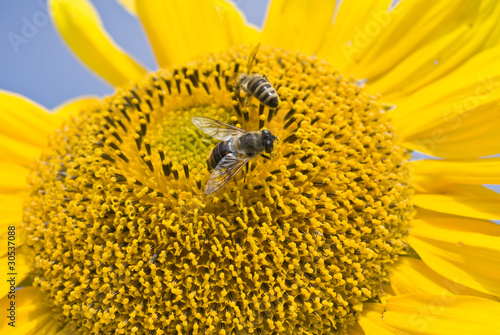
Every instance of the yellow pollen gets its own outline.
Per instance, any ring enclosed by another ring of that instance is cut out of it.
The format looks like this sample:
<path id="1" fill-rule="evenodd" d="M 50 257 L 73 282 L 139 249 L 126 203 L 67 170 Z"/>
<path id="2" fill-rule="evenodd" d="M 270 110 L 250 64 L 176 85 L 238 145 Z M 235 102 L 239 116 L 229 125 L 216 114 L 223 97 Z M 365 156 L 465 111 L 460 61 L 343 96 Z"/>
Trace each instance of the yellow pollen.
<path id="1" fill-rule="evenodd" d="M 365 300 L 380 300 L 388 268 L 405 251 L 408 223 L 413 213 L 411 184 L 406 162 L 410 155 L 399 146 L 385 111 L 375 97 L 369 95 L 351 78 L 345 78 L 326 63 L 303 55 L 269 47 L 261 47 L 253 72 L 267 75 L 280 97 L 279 108 L 271 109 L 252 97 L 248 107 L 239 105 L 229 83 L 237 65 L 244 70 L 249 48 L 242 47 L 220 55 L 210 55 L 181 67 L 155 73 L 70 117 L 52 137 L 50 143 L 29 176 L 30 197 L 25 208 L 24 225 L 33 259 L 34 284 L 40 288 L 58 320 L 77 333 L 88 334 L 316 334 L 345 333 L 348 326 L 355 323 Z M 251 162 L 248 173 L 242 172 L 215 194 L 206 197 L 205 186 L 210 174 L 207 167 L 207 157 L 217 141 L 201 133 L 191 122 L 193 116 L 211 117 L 250 131 L 267 128 L 280 138 L 271 159 L 257 158 Z"/>

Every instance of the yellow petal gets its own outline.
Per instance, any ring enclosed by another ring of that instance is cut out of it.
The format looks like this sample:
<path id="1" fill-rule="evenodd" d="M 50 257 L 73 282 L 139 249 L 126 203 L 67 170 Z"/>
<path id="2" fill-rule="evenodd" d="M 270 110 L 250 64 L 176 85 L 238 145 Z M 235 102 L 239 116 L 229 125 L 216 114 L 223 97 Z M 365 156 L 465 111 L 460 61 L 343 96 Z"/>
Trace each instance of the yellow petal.
<path id="1" fill-rule="evenodd" d="M 24 97 L 17 94 L 0 90 L 0 109 L 3 111 L 0 114 L 0 161 L 16 163 L 24 167 L 30 167 L 36 158 L 40 156 L 42 150 L 46 145 L 49 137 L 60 125 L 63 118 L 67 115 L 70 110 L 75 110 L 93 102 L 97 101 L 97 97 L 83 97 L 71 100 L 61 107 L 56 108 L 56 114 L 48 114 L 51 112 L 36 103 Z"/>
<path id="2" fill-rule="evenodd" d="M 200 0 L 195 1 L 173 0 L 168 1 L 160 0 L 136 1 L 136 10 L 147 33 L 160 66 L 165 68 L 181 64 L 203 54 L 221 52 L 233 45 L 247 43 L 248 41 L 234 39 L 245 35 L 248 29 L 243 24 L 243 19 L 237 19 L 242 16 L 235 7 L 226 1 Z M 234 24 L 229 30 L 228 23 Z"/>
<path id="3" fill-rule="evenodd" d="M 56 334 L 60 328 L 52 314 L 51 310 L 43 305 L 43 300 L 39 289 L 32 287 L 26 287 L 19 290 L 15 291 L 15 327 L 9 326 L 10 319 L 5 317 L 5 311 L 10 307 L 13 300 L 5 297 L 0 300 L 0 307 L 4 314 L 0 322 L 0 334 L 16 335 L 39 334 L 49 335 Z"/>
<path id="4" fill-rule="evenodd" d="M 77 0 L 67 1 L 49 0 L 48 5 L 54 21 L 60 33 L 70 47 L 83 62 L 99 75 L 111 84 L 115 86 L 121 86 L 131 81 L 135 81 L 141 79 L 146 74 L 146 70 L 122 50 L 115 43 L 105 30 L 98 14 L 94 8 L 88 0 Z"/>
<path id="5" fill-rule="evenodd" d="M 500 276 L 500 225 L 488 221 L 478 220 L 428 211 L 419 210 L 416 218 L 412 223 L 410 234 L 410 245 L 430 268 L 441 275 L 458 283 L 488 294 L 500 296 L 500 285 L 498 280 Z"/>
<path id="6" fill-rule="evenodd" d="M 20 95 L 10 92 L 0 90 L 0 135 L 35 146 L 42 147 L 46 145 L 47 138 L 54 127 L 54 122 L 46 109 L 34 102 Z"/>
<path id="7" fill-rule="evenodd" d="M 356 325 L 348 326 L 347 331 L 348 334 L 351 335 L 365 335 L 365 333 L 359 324 L 359 323 L 354 324 Z"/>
<path id="8" fill-rule="evenodd" d="M 326 60 L 343 73 L 349 74 L 346 69 L 352 68 L 352 64 L 358 64 L 363 54 L 367 51 L 368 47 L 379 34 L 376 34 L 370 38 L 365 34 L 374 28 L 386 27 L 391 20 L 394 13 L 390 14 L 386 13 L 392 0 L 355 1 L 351 0 L 338 2 L 340 6 L 334 22 L 327 30 L 324 40 L 317 53 L 318 57 Z M 358 78 L 367 78 L 364 74 Z"/>
<path id="9" fill-rule="evenodd" d="M 297 50 L 303 53 L 312 54 L 317 51 L 324 41 L 326 32 L 331 25 L 336 2 L 328 0 L 313 0 L 309 1 L 297 0 L 275 0 L 271 2 L 267 16 L 266 23 L 262 33 L 262 43 L 295 51 Z"/>
<path id="10" fill-rule="evenodd" d="M 119 3 L 131 14 L 135 16 L 137 14 L 135 10 L 135 0 L 118 0 Z"/>
<path id="11" fill-rule="evenodd" d="M 20 193 L 18 194 L 0 195 L 0 245 L 4 246 L 8 246 L 9 242 L 9 233 L 12 229 L 13 226 L 15 230 L 17 230 L 22 221 L 23 209 L 23 204 L 26 197 L 26 193 Z M 16 233 L 15 238 L 15 244 L 16 248 L 20 247 L 24 243 L 26 238 L 25 234 Z M 2 248 L 0 251 L 0 257 L 7 255 L 7 248 Z"/>
<path id="12" fill-rule="evenodd" d="M 415 195 L 413 201 L 415 205 L 422 208 L 444 213 L 457 215 L 474 218 L 490 220 L 500 220 L 500 194 L 490 190 L 480 185 L 471 185 L 453 184 L 449 185 L 440 183 L 426 186 L 431 193 L 425 194 L 420 193 Z M 423 190 L 416 189 L 420 191 L 427 191 Z"/>
<path id="13" fill-rule="evenodd" d="M 426 120 L 430 122 L 420 128 L 403 130 L 407 121 L 395 121 L 396 131 L 404 140 L 404 147 L 439 157 L 454 159 L 467 159 L 498 154 L 500 145 L 500 120 L 497 116 L 499 112 L 498 107 L 499 100 L 495 99 L 470 110 L 461 109 L 457 110 L 440 105 L 431 107 L 424 112 L 420 113 L 422 122 Z M 442 118 L 438 125 L 432 126 L 434 122 L 433 118 L 440 114 Z M 475 104 L 479 101 L 472 97 L 472 101 L 466 98 L 462 101 Z M 462 104 L 459 100 L 456 105 L 461 106 Z"/>
<path id="14" fill-rule="evenodd" d="M 22 192 L 27 191 L 27 184 L 26 180 L 29 170 L 21 166 L 14 163 L 8 162 L 0 162 L 0 194 L 9 194 Z"/>
<path id="15" fill-rule="evenodd" d="M 67 327 L 65 327 L 56 333 L 55 335 L 71 335 L 73 334 L 70 328 L 70 327 L 65 326 Z"/>
<path id="16" fill-rule="evenodd" d="M 500 75 L 498 71 L 498 60 L 500 56 L 500 47 L 495 47 L 476 56 L 451 74 L 433 83 L 404 99 L 393 101 L 398 107 L 392 112 L 393 123 L 399 136 L 405 140 L 405 144 L 410 148 L 437 156 L 450 158 L 463 159 L 495 154 L 499 152 L 500 134 L 498 130 L 500 126 L 500 118 L 498 118 L 498 104 L 500 100 Z"/>
<path id="17" fill-rule="evenodd" d="M 0 114 L 0 162 L 13 162 L 25 167 L 29 167 L 33 163 L 34 159 L 40 155 L 42 149 L 47 143 L 48 138 L 58 123 L 49 113 L 45 108 L 30 100 L 20 95 L 10 92 L 0 90 L 0 109 L 3 111 Z"/>
<path id="18" fill-rule="evenodd" d="M 260 33 L 256 27 L 246 21 L 244 14 L 235 6 L 232 3 L 225 0 L 213 0 L 216 7 L 219 11 L 220 16 L 229 39 L 229 46 L 233 46 L 241 44 L 254 45 L 261 40 Z"/>
<path id="19" fill-rule="evenodd" d="M 20 248 L 18 241 L 18 237 L 17 235 L 15 241 L 9 240 L 9 241 L 15 244 L 15 250 L 7 248 L 12 245 L 5 243 L 7 253 L 0 257 L 0 264 L 4 270 L 0 275 L 0 300 L 11 294 L 12 284 L 16 287 L 26 278 L 28 277 L 30 270 L 28 256 L 23 248 Z M 15 258 L 14 265 L 8 257 L 13 255 Z M 18 227 L 16 227 L 15 234 L 19 235 Z"/>
<path id="20" fill-rule="evenodd" d="M 0 195 L 0 230 L 1 228 L 0 234 L 3 234 L 7 232 L 7 226 L 21 223 L 23 203 L 24 199 L 25 199 L 23 194 L 15 195 Z M 1 245 L 6 245 L 5 243 Z"/>
<path id="21" fill-rule="evenodd" d="M 388 325 L 384 324 L 382 318 L 385 308 L 384 304 L 370 303 L 365 303 L 363 311 L 359 318 L 359 324 L 363 330 L 365 335 L 393 335 L 396 333 Z"/>
<path id="22" fill-rule="evenodd" d="M 60 125 L 64 119 L 68 117 L 69 114 L 78 113 L 81 109 L 85 108 L 89 108 L 91 106 L 100 102 L 99 98 L 95 96 L 83 96 L 66 101 L 62 104 L 54 108 L 54 112 L 53 117 L 57 120 Z"/>
<path id="23" fill-rule="evenodd" d="M 420 185 L 426 185 L 436 182 L 436 180 L 443 180 L 448 182 L 477 185 L 488 184 L 500 184 L 500 158 L 489 158 L 485 159 L 460 160 L 419 160 L 411 162 L 411 169 L 414 182 Z"/>
<path id="24" fill-rule="evenodd" d="M 388 27 L 389 35 L 382 34 L 378 42 L 369 49 L 362 62 L 355 70 L 356 74 L 363 74 L 368 73 L 367 78 L 374 78 L 378 76 L 370 85 L 370 91 L 381 93 L 388 102 L 398 97 L 405 96 L 452 72 L 473 56 L 497 43 L 500 30 L 497 23 L 500 18 L 500 6 L 497 0 L 466 2 L 457 0 L 439 1 L 418 1 L 402 2 L 403 7 L 408 6 L 408 15 L 419 18 L 400 22 L 399 31 L 390 31 L 392 27 Z"/>
<path id="25" fill-rule="evenodd" d="M 465 334 L 498 334 L 500 327 L 497 319 L 500 312 L 500 303 L 478 297 L 462 296 L 445 296 L 426 294 L 408 294 L 389 298 L 386 305 L 371 303 L 366 303 L 359 322 L 366 335 L 379 334 L 426 334 L 430 335 Z"/>
<path id="26" fill-rule="evenodd" d="M 480 51 L 497 44 L 500 30 L 497 24 L 500 8 L 495 0 L 476 2 L 465 2 L 458 0 L 435 1 L 429 0 L 403 0 L 392 12 L 388 10 L 391 1 L 376 0 L 374 1 L 342 1 L 336 21 L 329 31 L 323 47 L 318 53 L 319 57 L 327 60 L 344 73 L 351 74 L 358 78 L 366 78 L 369 84 L 368 89 L 381 93 L 390 101 L 397 96 L 406 95 L 449 73 Z"/>
<path id="27" fill-rule="evenodd" d="M 29 167 L 33 164 L 36 157 L 39 157 L 42 151 L 42 148 L 38 146 L 26 143 L 22 141 L 13 139 L 9 137 L 0 134 L 0 162 L 12 162 L 24 167 Z M 27 132 L 30 130 L 24 130 Z"/>
<path id="28" fill-rule="evenodd" d="M 477 296 L 498 301 L 500 298 L 472 289 L 453 280 L 445 277 L 434 271 L 421 260 L 409 257 L 401 257 L 390 271 L 390 283 L 394 293 L 398 295 L 413 293 L 425 293 L 439 295 L 462 295 Z"/>

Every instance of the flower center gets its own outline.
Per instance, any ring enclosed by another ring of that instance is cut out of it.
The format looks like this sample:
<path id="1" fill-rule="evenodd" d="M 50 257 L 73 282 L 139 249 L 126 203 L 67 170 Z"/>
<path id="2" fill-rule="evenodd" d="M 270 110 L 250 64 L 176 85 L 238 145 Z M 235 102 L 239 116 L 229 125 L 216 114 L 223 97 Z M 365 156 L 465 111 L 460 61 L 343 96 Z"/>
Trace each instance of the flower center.
<path id="1" fill-rule="evenodd" d="M 69 118 L 51 140 L 50 148 L 44 153 L 29 177 L 31 196 L 25 209 L 24 224 L 34 257 L 33 268 L 34 284 L 40 287 L 61 322 L 85 333 L 152 334 L 281 334 L 345 332 L 347 326 L 354 323 L 366 300 L 379 298 L 387 269 L 405 250 L 405 238 L 413 209 L 411 201 L 412 190 L 406 162 L 409 156 L 398 144 L 383 107 L 352 79 L 346 79 L 324 62 L 303 55 L 269 47 L 261 48 L 252 72 L 267 75 L 282 100 L 277 108 L 268 108 L 252 97 L 247 107 L 237 103 L 229 85 L 234 74 L 243 72 L 249 49 L 243 47 L 221 55 L 211 55 L 171 71 L 160 71 Z M 252 161 L 248 173 L 242 172 L 214 195 L 204 195 L 209 174 L 206 158 L 217 141 L 202 133 L 190 122 L 193 116 L 211 117 L 252 131 L 265 127 L 281 138 L 271 159 L 257 158 Z"/>

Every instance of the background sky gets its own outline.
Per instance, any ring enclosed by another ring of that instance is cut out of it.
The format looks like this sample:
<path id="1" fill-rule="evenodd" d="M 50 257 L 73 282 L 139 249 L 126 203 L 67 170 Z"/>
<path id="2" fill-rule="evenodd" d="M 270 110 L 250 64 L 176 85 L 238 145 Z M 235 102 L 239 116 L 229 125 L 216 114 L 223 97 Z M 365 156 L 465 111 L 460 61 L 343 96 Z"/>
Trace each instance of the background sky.
<path id="1" fill-rule="evenodd" d="M 49 18 L 46 5 L 47 0 L 0 0 L 0 89 L 19 93 L 49 108 L 53 108 L 66 100 L 77 96 L 90 94 L 102 96 L 113 93 L 113 88 L 102 79 L 90 72 L 74 55 L 64 43 Z M 157 64 L 148 41 L 138 20 L 127 12 L 114 0 L 91 0 L 101 16 L 104 26 L 117 43 L 137 60 L 151 70 L 157 69 Z M 246 15 L 249 22 L 261 27 L 269 0 L 235 0 L 234 2 Z M 24 43 L 11 43 L 15 35 L 25 38 Z"/>
<path id="2" fill-rule="evenodd" d="M 23 95 L 48 108 L 53 108 L 69 99 L 84 95 L 95 95 L 102 96 L 112 94 L 114 90 L 111 86 L 87 69 L 66 46 L 50 21 L 45 0 L 0 0 L 0 89 L 18 93 Z M 138 20 L 127 12 L 114 0 L 91 0 L 101 16 L 104 25 L 108 32 L 120 46 L 151 71 L 157 69 L 157 64 L 148 41 Z M 264 20 L 269 0 L 235 0 L 233 1 L 245 14 L 248 22 L 261 27 Z M 24 37 L 24 43 L 18 44 L 12 43 L 13 36 Z M 414 159 L 421 159 L 427 156 L 414 153 Z M 500 186 L 488 186 L 499 192 Z"/>

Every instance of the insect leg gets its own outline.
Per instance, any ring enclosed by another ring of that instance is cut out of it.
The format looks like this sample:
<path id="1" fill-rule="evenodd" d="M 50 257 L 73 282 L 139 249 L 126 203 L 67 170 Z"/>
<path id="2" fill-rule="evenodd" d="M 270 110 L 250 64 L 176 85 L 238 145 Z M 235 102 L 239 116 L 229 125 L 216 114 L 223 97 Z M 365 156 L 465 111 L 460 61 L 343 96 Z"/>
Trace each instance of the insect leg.
<path id="1" fill-rule="evenodd" d="M 247 122 L 249 121 L 249 113 L 248 108 L 250 103 L 251 97 L 251 95 L 247 95 L 244 99 L 244 103 L 243 114 L 244 117 Z"/>
<path id="2" fill-rule="evenodd" d="M 242 101 L 240 94 L 240 88 L 238 87 L 232 92 L 234 93 L 234 97 L 232 97 L 234 107 L 238 115 L 241 116 L 241 109 Z"/>
<path id="3" fill-rule="evenodd" d="M 261 156 L 267 160 L 270 160 L 271 158 L 270 154 L 269 156 L 266 154 L 261 154 Z"/>
<path id="4" fill-rule="evenodd" d="M 246 165 L 246 169 L 245 173 L 244 182 L 246 184 L 248 172 L 249 172 L 249 162 L 247 162 Z"/>

